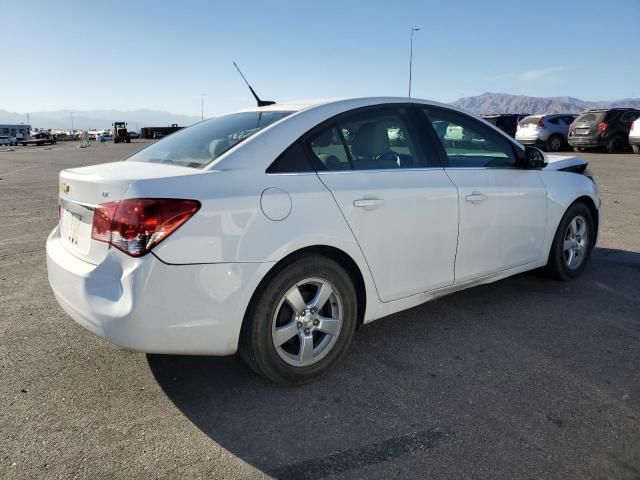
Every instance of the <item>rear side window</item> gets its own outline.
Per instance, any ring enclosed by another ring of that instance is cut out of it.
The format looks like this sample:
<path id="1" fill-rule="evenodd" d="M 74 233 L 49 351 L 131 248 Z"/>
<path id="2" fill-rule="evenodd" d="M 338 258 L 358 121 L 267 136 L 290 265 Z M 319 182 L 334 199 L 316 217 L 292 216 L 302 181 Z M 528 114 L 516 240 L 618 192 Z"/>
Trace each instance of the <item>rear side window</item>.
<path id="1" fill-rule="evenodd" d="M 533 124 L 537 124 L 541 117 L 537 116 L 529 116 L 527 117 L 526 117 L 520 121 L 520 125 L 524 126 Z"/>
<path id="2" fill-rule="evenodd" d="M 547 119 L 546 118 L 546 122 L 553 125 L 560 125 L 564 122 L 561 122 L 561 117 L 551 117 Z"/>
<path id="3" fill-rule="evenodd" d="M 470 117 L 453 111 L 431 108 L 424 111 L 441 141 L 448 158 L 449 167 L 460 168 L 478 167 L 493 168 L 512 168 L 516 166 L 515 154 L 511 143 L 489 127 Z"/>
<path id="4" fill-rule="evenodd" d="M 270 165 L 266 171 L 266 173 L 284 173 L 305 172 L 314 171 L 300 142 L 295 142 Z"/>

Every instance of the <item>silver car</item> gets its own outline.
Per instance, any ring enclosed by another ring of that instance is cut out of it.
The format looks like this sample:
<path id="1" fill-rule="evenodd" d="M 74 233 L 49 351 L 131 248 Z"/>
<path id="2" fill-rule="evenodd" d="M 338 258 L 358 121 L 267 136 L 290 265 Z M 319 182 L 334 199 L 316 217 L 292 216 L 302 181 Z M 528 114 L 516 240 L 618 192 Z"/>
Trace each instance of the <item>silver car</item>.
<path id="1" fill-rule="evenodd" d="M 567 139 L 570 124 L 574 121 L 577 115 L 573 114 L 552 114 L 548 115 L 534 115 L 526 117 L 519 122 L 516 133 L 515 139 L 522 144 L 527 145 L 535 145 L 548 151 L 555 152 L 559 151 L 567 145 Z"/>

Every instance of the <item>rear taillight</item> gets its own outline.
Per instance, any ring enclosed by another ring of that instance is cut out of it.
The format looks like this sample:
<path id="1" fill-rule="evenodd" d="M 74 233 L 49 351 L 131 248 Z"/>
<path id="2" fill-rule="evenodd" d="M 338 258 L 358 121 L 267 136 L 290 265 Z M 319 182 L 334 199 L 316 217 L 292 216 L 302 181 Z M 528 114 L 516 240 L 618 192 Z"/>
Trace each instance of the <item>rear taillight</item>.
<path id="1" fill-rule="evenodd" d="M 608 128 L 608 123 L 603 121 L 599 123 L 597 127 L 597 132 L 605 132 Z"/>
<path id="2" fill-rule="evenodd" d="M 195 200 L 171 199 L 128 199 L 117 202 L 111 202 L 99 205 L 94 212 L 92 228 L 92 238 L 98 241 L 108 243 L 131 256 L 138 257 L 147 253 L 155 246 L 181 226 L 199 210 L 201 203 Z"/>
<path id="3" fill-rule="evenodd" d="M 542 118 L 537 122 L 536 127 L 536 128 L 541 129 L 545 128 L 545 124 L 543 122 Z"/>
<path id="4" fill-rule="evenodd" d="M 631 123 L 630 131 L 633 131 L 634 129 L 635 122 Z"/>

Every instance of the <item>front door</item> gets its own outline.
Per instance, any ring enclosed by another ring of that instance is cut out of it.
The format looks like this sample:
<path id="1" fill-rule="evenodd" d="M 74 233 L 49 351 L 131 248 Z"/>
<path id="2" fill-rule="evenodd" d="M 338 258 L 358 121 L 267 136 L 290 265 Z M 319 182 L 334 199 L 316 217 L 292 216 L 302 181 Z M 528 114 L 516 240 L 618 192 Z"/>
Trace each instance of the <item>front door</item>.
<path id="1" fill-rule="evenodd" d="M 546 231 L 547 195 L 539 171 L 520 168 L 516 165 L 515 145 L 503 136 L 478 120 L 458 112 L 439 108 L 429 108 L 426 113 L 440 139 L 448 161 L 445 171 L 459 189 L 460 228 L 455 269 L 455 282 L 460 283 L 504 270 L 540 260 Z"/>

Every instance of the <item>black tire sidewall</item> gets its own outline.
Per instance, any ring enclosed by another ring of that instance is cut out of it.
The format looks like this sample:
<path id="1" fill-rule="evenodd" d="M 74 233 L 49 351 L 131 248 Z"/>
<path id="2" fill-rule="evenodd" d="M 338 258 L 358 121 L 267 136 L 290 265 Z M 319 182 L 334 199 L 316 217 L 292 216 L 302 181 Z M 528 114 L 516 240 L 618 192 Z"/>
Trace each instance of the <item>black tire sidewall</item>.
<path id="1" fill-rule="evenodd" d="M 262 291 L 255 295 L 246 316 L 240 348 L 240 353 L 250 367 L 269 380 L 282 385 L 293 385 L 307 383 L 329 372 L 345 354 L 352 339 L 357 322 L 357 303 L 355 290 L 349 274 L 336 262 L 326 257 L 315 255 L 301 257 L 280 271 L 264 285 Z M 341 298 L 343 306 L 343 324 L 336 343 L 325 357 L 316 363 L 306 367 L 297 367 L 289 364 L 280 358 L 272 341 L 272 323 L 275 310 L 284 294 L 297 282 L 310 277 L 320 277 L 330 282 L 337 290 Z"/>
<path id="2" fill-rule="evenodd" d="M 579 202 L 573 204 L 567 211 L 560 222 L 553 241 L 548 265 L 555 276 L 562 280 L 569 280 L 580 276 L 586 268 L 593 249 L 596 235 L 596 230 L 592 212 L 584 203 Z M 564 260 L 563 251 L 564 236 L 570 222 L 578 215 L 582 216 L 586 219 L 589 230 L 589 244 L 587 252 L 582 263 L 577 269 L 573 270 L 569 269 Z"/>

